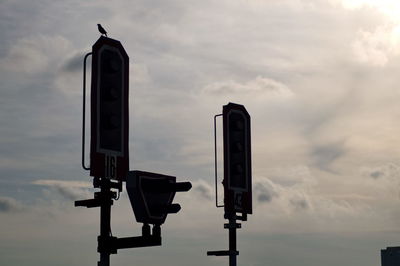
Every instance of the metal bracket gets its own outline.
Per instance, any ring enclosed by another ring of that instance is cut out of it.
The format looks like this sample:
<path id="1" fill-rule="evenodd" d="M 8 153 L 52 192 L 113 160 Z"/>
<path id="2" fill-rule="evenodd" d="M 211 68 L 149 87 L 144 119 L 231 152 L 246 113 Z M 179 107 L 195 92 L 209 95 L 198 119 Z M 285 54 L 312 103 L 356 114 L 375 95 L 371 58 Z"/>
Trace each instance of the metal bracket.
<path id="1" fill-rule="evenodd" d="M 236 216 L 236 219 L 243 221 L 247 221 L 247 215 L 248 214 L 244 213 L 240 216 Z"/>
<path id="2" fill-rule="evenodd" d="M 239 255 L 239 251 L 222 250 L 220 251 L 207 251 L 207 256 L 237 256 Z"/>
<path id="3" fill-rule="evenodd" d="M 218 178 L 217 173 L 217 134 L 216 123 L 216 119 L 218 116 L 222 116 L 224 114 L 219 114 L 214 116 L 214 146 L 215 164 L 215 184 L 216 202 L 216 206 L 217 208 L 222 207 L 224 207 L 224 205 L 218 205 L 218 186 L 217 182 Z"/>
<path id="4" fill-rule="evenodd" d="M 241 228 L 241 224 L 239 223 L 229 224 L 231 223 L 225 223 L 224 226 L 225 229 L 229 229 L 234 228 L 239 229 Z"/>
<path id="5" fill-rule="evenodd" d="M 136 248 L 145 247 L 156 246 L 160 246 L 162 243 L 161 233 L 161 229 L 159 225 L 154 225 L 153 230 L 153 234 L 150 234 L 150 228 L 148 224 L 144 224 L 142 228 L 142 236 L 129 237 L 125 237 L 121 238 L 110 236 L 103 237 L 99 236 L 98 239 L 98 252 L 106 252 L 112 254 L 117 254 L 118 249 Z"/>
<path id="6" fill-rule="evenodd" d="M 75 207 L 85 207 L 90 208 L 99 207 L 101 206 L 101 202 L 100 199 L 89 199 L 85 200 L 81 200 L 75 201 Z"/>
<path id="7" fill-rule="evenodd" d="M 117 193 L 113 191 L 109 190 L 113 188 L 119 190 L 117 191 L 122 191 L 122 182 L 114 182 L 104 178 L 94 177 L 93 182 L 94 189 L 95 188 L 99 188 L 103 187 L 108 189 L 108 191 L 102 191 L 94 192 L 94 199 L 80 200 L 75 201 L 75 207 L 85 207 L 89 208 L 100 207 L 104 204 L 108 204 L 113 205 L 113 199 L 117 199 Z"/>
<path id="8" fill-rule="evenodd" d="M 120 249 L 135 248 L 146 247 L 157 246 L 161 246 L 162 242 L 161 237 L 159 236 L 149 235 L 151 236 L 142 236 L 132 237 L 116 238 L 112 246 L 116 250 Z"/>
<path id="9" fill-rule="evenodd" d="M 113 203 L 112 199 L 116 197 L 116 192 L 113 192 L 111 191 L 106 194 L 103 193 L 105 192 L 95 192 L 94 195 L 94 199 L 81 200 L 75 201 L 75 207 L 85 207 L 90 208 L 101 207 L 103 203 L 104 204 L 107 203 L 111 205 L 113 205 Z"/>
<path id="10" fill-rule="evenodd" d="M 83 69 L 83 109 L 82 128 L 82 166 L 84 170 L 90 170 L 90 167 L 86 167 L 85 164 L 85 119 L 86 111 L 85 113 L 86 101 L 86 61 L 88 57 L 88 56 L 92 55 L 92 52 L 88 53 L 87 53 L 84 58 Z"/>

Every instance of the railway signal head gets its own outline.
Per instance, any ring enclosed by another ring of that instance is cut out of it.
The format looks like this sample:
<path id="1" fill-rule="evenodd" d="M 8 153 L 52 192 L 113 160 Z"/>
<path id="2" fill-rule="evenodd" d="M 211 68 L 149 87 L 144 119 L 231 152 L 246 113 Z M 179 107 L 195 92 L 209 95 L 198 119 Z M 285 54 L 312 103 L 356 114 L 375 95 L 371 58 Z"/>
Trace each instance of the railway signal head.
<path id="1" fill-rule="evenodd" d="M 124 49 L 119 41 L 104 37 L 101 37 L 93 46 L 92 71 L 91 106 L 91 165 L 90 167 L 92 176 L 104 177 L 121 180 L 124 180 L 129 168 L 128 133 L 129 123 L 128 99 L 129 95 L 129 58 Z"/>
<path id="2" fill-rule="evenodd" d="M 148 224 L 160 225 L 164 223 L 169 213 L 176 213 L 180 211 L 181 207 L 179 204 L 174 204 L 173 199 L 176 192 L 181 192 L 191 190 L 191 182 L 176 182 L 176 177 L 141 171 L 130 171 L 127 176 L 126 185 L 129 197 L 137 222 Z"/>
<path id="3" fill-rule="evenodd" d="M 227 105 L 223 106 L 223 125 L 224 147 L 224 190 L 225 194 L 224 203 L 226 213 L 233 213 L 237 212 L 251 214 L 252 212 L 252 187 L 251 150 L 250 114 L 249 114 L 243 105 L 230 103 Z"/>

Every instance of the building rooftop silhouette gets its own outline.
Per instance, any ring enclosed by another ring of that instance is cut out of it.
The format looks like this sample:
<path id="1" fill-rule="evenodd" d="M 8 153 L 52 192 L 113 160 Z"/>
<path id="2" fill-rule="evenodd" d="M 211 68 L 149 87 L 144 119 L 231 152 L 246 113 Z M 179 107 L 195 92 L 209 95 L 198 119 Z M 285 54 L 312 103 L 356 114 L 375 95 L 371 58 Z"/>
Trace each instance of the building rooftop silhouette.
<path id="1" fill-rule="evenodd" d="M 399 266 L 400 264 L 400 247 L 387 247 L 386 249 L 382 249 L 381 252 L 381 265 L 384 266 Z"/>

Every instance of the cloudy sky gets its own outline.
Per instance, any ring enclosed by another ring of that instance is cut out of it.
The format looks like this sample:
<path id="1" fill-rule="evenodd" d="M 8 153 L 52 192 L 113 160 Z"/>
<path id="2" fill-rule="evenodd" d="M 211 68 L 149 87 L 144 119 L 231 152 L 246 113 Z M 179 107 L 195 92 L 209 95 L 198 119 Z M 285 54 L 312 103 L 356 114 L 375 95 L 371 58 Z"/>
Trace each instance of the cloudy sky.
<path id="1" fill-rule="evenodd" d="M 183 207 L 179 214 L 169 216 L 163 228 L 163 247 L 123 250 L 111 257 L 112 265 L 227 265 L 227 258 L 206 257 L 206 251 L 227 249 L 227 232 L 223 228 L 223 212 L 214 206 L 213 167 L 213 117 L 229 102 L 244 104 L 252 117 L 253 187 L 254 213 L 238 232 L 239 266 L 318 266 L 373 266 L 380 265 L 380 249 L 400 244 L 400 127 L 397 122 L 400 118 L 398 79 L 400 71 L 400 4 L 395 0 L 206 0 L 202 1 L 180 0 L 51 1 L 1 0 L 0 5 L 0 214 L 0 265 L 97 265 L 96 239 L 99 232 L 99 209 L 73 208 L 73 200 L 90 198 L 93 194 L 90 176 L 81 167 L 82 60 L 99 36 L 96 24 L 101 23 L 112 37 L 121 41 L 130 57 L 130 168 L 168 174 L 193 183 L 193 190 L 175 198 Z M 113 235 L 121 237 L 138 235 L 141 227 L 135 221 L 127 195 L 123 193 L 113 207 L 112 220 Z"/>

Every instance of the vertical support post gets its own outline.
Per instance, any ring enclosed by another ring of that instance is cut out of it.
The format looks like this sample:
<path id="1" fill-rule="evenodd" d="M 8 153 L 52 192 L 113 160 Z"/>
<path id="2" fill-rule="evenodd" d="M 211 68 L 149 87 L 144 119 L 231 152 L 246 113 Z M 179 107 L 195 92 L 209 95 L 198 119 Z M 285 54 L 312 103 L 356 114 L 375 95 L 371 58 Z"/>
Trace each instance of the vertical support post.
<path id="1" fill-rule="evenodd" d="M 98 266 L 110 266 L 110 250 L 109 243 L 111 228 L 111 216 L 112 194 L 110 189 L 111 187 L 110 180 L 106 178 L 102 178 L 100 183 L 101 187 L 100 198 L 101 202 L 100 209 L 100 235 L 98 239 L 98 251 L 100 254 L 100 261 L 98 262 Z"/>
<path id="2" fill-rule="evenodd" d="M 247 221 L 247 214 L 252 214 L 252 204 L 251 151 L 250 116 L 243 105 L 232 103 L 223 106 L 223 113 L 214 116 L 214 144 L 216 203 L 216 207 L 224 207 L 224 217 L 229 222 L 224 224 L 224 228 L 229 230 L 229 250 L 206 251 L 208 256 L 229 256 L 229 266 L 237 266 L 237 257 L 240 253 L 237 249 L 237 229 L 241 228 L 241 224 L 235 221 Z M 218 205 L 217 176 L 217 147 L 216 118 L 222 115 L 223 121 L 224 178 L 223 180 L 224 192 L 224 205 Z"/>
<path id="3" fill-rule="evenodd" d="M 235 213 L 231 213 L 229 214 L 225 214 L 224 217 L 230 222 L 224 224 L 224 228 L 229 230 L 228 240 L 229 248 L 228 250 L 212 251 L 208 251 L 207 254 L 209 256 L 229 256 L 229 266 L 237 266 L 237 256 L 239 255 L 239 251 L 237 251 L 237 238 L 236 234 L 238 228 L 242 228 L 240 223 L 235 223 L 238 218 L 240 219 L 244 217 L 237 217 Z"/>
<path id="4" fill-rule="evenodd" d="M 237 266 L 237 251 L 236 253 L 237 247 L 237 241 L 236 235 L 237 231 L 236 223 L 236 219 L 235 214 L 234 216 L 229 218 L 229 266 Z"/>
<path id="5" fill-rule="evenodd" d="M 83 105 L 82 128 L 82 166 L 84 170 L 90 170 L 90 167 L 86 167 L 85 164 L 85 126 L 86 106 L 86 61 L 88 57 L 88 56 L 92 55 L 92 52 L 88 53 L 87 53 L 84 58 L 83 71 Z"/>
<path id="6" fill-rule="evenodd" d="M 217 162 L 217 132 L 216 119 L 218 116 L 222 116 L 222 114 L 219 114 L 214 116 L 214 152 L 215 170 L 215 189 L 216 201 L 215 203 L 217 208 L 222 207 L 224 207 L 224 205 L 219 205 L 218 202 L 218 186 L 217 181 L 218 177 Z"/>

